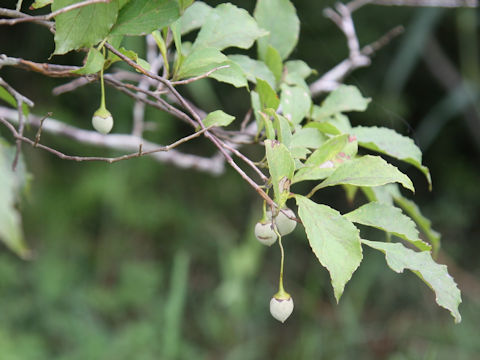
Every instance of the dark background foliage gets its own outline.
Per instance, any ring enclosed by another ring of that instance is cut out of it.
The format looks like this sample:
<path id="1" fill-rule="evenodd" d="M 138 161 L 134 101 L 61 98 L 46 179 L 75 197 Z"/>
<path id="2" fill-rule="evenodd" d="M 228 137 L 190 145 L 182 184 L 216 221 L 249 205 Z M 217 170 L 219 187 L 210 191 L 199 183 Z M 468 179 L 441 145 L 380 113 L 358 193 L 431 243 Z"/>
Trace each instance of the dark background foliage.
<path id="1" fill-rule="evenodd" d="M 433 293 L 412 274 L 397 274 L 387 268 L 383 257 L 365 249 L 364 261 L 349 283 L 339 305 L 335 303 L 327 272 L 318 264 L 301 230 L 286 238 L 286 288 L 295 298 L 296 310 L 284 326 L 270 317 L 268 301 L 276 289 L 279 261 L 279 248 L 264 249 L 253 237 L 253 227 L 261 212 L 261 199 L 230 169 L 220 177 L 179 169 L 144 158 L 112 164 L 67 162 L 26 146 L 23 151 L 34 180 L 21 205 L 26 237 L 36 255 L 32 261 L 22 261 L 2 246 L 0 250 L 0 359 L 232 359 L 474 359 L 480 352 L 477 327 L 480 322 L 479 246 L 480 222 L 480 170 L 479 113 L 478 10 L 442 10 L 367 6 L 354 15 L 361 44 L 371 43 L 396 24 L 403 24 L 407 32 L 379 52 L 370 67 L 358 70 L 346 80 L 374 99 L 366 113 L 352 115 L 353 124 L 388 126 L 414 138 L 424 152 L 424 162 L 432 172 L 434 187 L 430 193 L 421 174 L 411 167 L 401 167 L 416 183 L 415 200 L 443 236 L 440 262 L 448 264 L 463 293 L 462 323 L 456 326 L 446 310 L 436 307 Z M 36 103 L 35 114 L 53 111 L 56 118 L 89 129 L 91 115 L 99 103 L 99 84 L 89 85 L 72 93 L 53 98 L 49 91 L 63 81 L 17 70 L 4 68 L 0 75 Z M 336 27 L 322 16 L 322 9 L 332 1 L 297 1 L 296 6 L 301 22 L 300 43 L 290 58 L 303 59 L 321 74 L 347 56 L 346 41 Z M 49 31 L 29 23 L 0 29 L 1 53 L 37 61 L 48 61 L 54 45 Z M 249 105 L 247 92 L 206 80 L 182 90 L 208 111 L 220 108 L 241 118 Z M 186 127 L 162 113 L 149 109 L 146 117 L 158 127 L 146 137 L 165 144 L 183 135 Z M 107 89 L 107 103 L 116 120 L 116 132 L 126 132 L 130 128 L 132 101 L 112 89 Z M 454 82 L 447 90 L 432 73 L 432 68 L 447 77 L 440 58 L 428 50 L 433 38 L 438 43 L 469 90 L 461 93 Z M 70 154 L 116 155 L 111 151 L 93 148 L 44 134 L 41 140 Z M 350 205 L 340 188 L 319 193 L 318 200 L 345 211 L 363 202 L 361 195 Z M 214 152 L 208 143 L 198 140 L 183 149 L 205 155 Z M 83 55 L 76 53 L 51 59 L 59 63 L 80 64 Z M 142 38 L 129 38 L 125 46 L 143 52 Z M 262 157 L 262 149 L 244 149 L 256 160 Z M 253 11 L 254 1 L 233 1 L 238 5 Z M 374 232 L 363 235 L 376 240 L 382 235 Z"/>

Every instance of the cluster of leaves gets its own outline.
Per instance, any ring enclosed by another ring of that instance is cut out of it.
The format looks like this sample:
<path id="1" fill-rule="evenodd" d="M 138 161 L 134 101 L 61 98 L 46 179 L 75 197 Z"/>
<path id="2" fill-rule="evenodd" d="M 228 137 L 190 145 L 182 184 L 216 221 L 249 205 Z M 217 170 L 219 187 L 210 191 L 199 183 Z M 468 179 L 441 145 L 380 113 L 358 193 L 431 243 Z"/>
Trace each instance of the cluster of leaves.
<path id="1" fill-rule="evenodd" d="M 302 60 L 287 60 L 298 40 L 300 23 L 293 5 L 289 0 L 258 0 L 253 16 L 233 4 L 225 3 L 213 8 L 200 1 L 162 0 L 113 0 L 108 3 L 97 3 L 58 15 L 55 19 L 55 55 L 83 48 L 90 48 L 86 63 L 77 73 L 82 74 L 96 73 L 120 59 L 111 54 L 105 59 L 99 49 L 107 41 L 147 70 L 149 65 L 132 51 L 120 47 L 124 36 L 141 36 L 152 33 L 165 60 L 166 76 L 173 81 L 191 78 L 211 72 L 209 77 L 250 91 L 251 104 L 258 128 L 257 140 L 265 145 L 266 161 L 275 203 L 281 209 L 289 199 L 295 199 L 300 217 L 311 247 L 321 264 L 329 271 L 335 296 L 339 300 L 347 283 L 362 261 L 362 246 L 367 246 L 385 253 L 387 264 L 395 271 L 411 270 L 430 286 L 435 293 L 437 303 L 449 310 L 458 323 L 461 318 L 457 308 L 461 301 L 460 292 L 444 266 L 434 262 L 430 253 L 438 251 L 439 237 L 414 204 L 400 193 L 398 184 L 413 192 L 414 187 L 409 177 L 380 156 L 359 154 L 359 148 L 388 156 L 413 165 L 423 172 L 431 185 L 429 171 L 422 163 L 421 152 L 412 140 L 386 128 L 376 127 L 352 127 L 346 114 L 353 111 L 365 111 L 370 99 L 364 98 L 354 86 L 341 86 L 326 97 L 320 105 L 314 105 L 306 80 L 314 71 Z M 311 197 L 317 190 L 336 185 L 344 186 L 348 197 L 352 198 L 360 189 L 370 202 L 345 215 L 332 208 L 312 201 Z M 407 247 L 398 241 L 378 242 L 361 239 L 359 230 L 354 223 L 380 229 L 411 245 Z M 206 116 L 205 125 L 228 126 L 235 118 L 218 110 Z M 243 54 L 223 54 L 224 50 L 230 48 L 250 49 L 256 42 L 258 51 L 257 60 Z M 296 194 L 291 187 L 304 181 L 317 182 L 309 194 Z M 54 11 L 79 1 L 73 0 L 56 0 L 51 4 Z M 195 30 L 199 30 L 194 42 L 182 42 L 182 36 Z M 170 33 L 173 39 L 176 54 L 172 57 L 168 50 Z M 417 224 L 428 239 L 428 243 L 420 240 Z M 37 1 L 38 6 L 49 2 Z"/>

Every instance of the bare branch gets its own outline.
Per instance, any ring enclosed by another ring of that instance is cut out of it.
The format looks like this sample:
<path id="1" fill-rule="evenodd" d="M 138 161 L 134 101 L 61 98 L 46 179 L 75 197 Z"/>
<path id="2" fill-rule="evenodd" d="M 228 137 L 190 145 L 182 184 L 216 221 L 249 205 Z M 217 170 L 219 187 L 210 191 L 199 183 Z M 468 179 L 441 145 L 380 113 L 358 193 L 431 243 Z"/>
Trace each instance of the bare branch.
<path id="1" fill-rule="evenodd" d="M 181 168 L 189 168 L 194 169 L 214 175 L 219 175 L 224 172 L 224 164 L 223 157 L 215 156 L 208 158 L 189 154 L 185 154 L 171 149 L 167 152 L 158 149 L 165 149 L 166 147 L 153 143 L 141 138 L 132 135 L 122 134 L 115 134 L 103 135 L 94 131 L 83 130 L 66 124 L 60 121 L 54 119 L 48 118 L 44 122 L 42 127 L 43 131 L 55 135 L 64 136 L 75 140 L 82 143 L 122 151 L 130 151 L 133 153 L 126 156 L 138 157 L 138 150 L 140 145 L 142 145 L 142 155 L 148 154 L 156 160 L 163 163 L 169 163 Z M 18 116 L 17 111 L 4 107 L 0 107 L 0 117 L 14 123 L 18 123 Z M 42 119 L 31 114 L 30 119 L 30 124 L 35 127 L 39 127 Z M 197 137 L 203 133 L 198 132 L 190 136 Z M 29 139 L 26 141 L 33 145 L 35 142 Z M 41 149 L 41 144 L 36 145 Z M 98 161 L 108 161 L 110 160 L 96 160 Z M 71 160 L 80 161 L 75 159 Z"/>
<path id="2" fill-rule="evenodd" d="M 346 76 L 358 68 L 364 66 L 368 66 L 360 63 L 356 63 L 349 58 L 347 58 L 319 78 L 310 85 L 310 89 L 313 98 L 323 93 L 332 91 L 338 87 Z M 375 54 L 375 52 L 383 47 L 396 37 L 403 33 L 404 29 L 402 26 L 397 26 L 391 30 L 386 34 L 376 41 L 366 46 L 361 49 L 361 54 L 369 57 Z"/>

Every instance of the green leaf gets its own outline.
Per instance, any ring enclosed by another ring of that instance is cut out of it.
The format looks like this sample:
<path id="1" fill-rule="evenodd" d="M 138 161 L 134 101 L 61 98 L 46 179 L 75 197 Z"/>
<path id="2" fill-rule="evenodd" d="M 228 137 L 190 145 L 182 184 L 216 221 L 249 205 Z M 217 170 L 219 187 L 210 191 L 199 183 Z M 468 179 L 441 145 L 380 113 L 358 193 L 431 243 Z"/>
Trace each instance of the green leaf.
<path id="1" fill-rule="evenodd" d="M 275 129 L 277 132 L 278 140 L 288 148 L 290 147 L 290 146 L 292 135 L 289 122 L 288 121 L 284 116 L 280 115 L 275 112 L 273 112 L 274 121 L 274 125 Z"/>
<path id="2" fill-rule="evenodd" d="M 397 182 L 401 184 L 406 188 L 414 192 L 414 188 L 411 180 L 394 166 L 388 163 L 380 157 L 367 155 L 356 159 L 351 160 L 343 164 L 331 175 L 320 184 L 316 189 L 342 184 L 347 184 L 359 186 L 378 186 L 390 183 Z"/>
<path id="3" fill-rule="evenodd" d="M 227 126 L 236 118 L 220 110 L 218 110 L 208 114 L 203 121 L 203 123 L 205 127 L 214 126 Z"/>
<path id="4" fill-rule="evenodd" d="M 344 133 L 350 133 L 351 125 L 348 117 L 340 113 L 336 113 L 336 114 L 318 121 L 311 122 L 306 125 L 306 127 L 311 127 L 316 128 L 326 134 L 337 135 Z M 315 115 L 318 110 L 319 106 L 313 105 L 313 118 L 315 118 Z"/>
<path id="5" fill-rule="evenodd" d="M 217 67 L 222 66 L 220 65 L 228 60 L 228 58 L 218 50 L 214 48 L 200 48 L 192 51 L 184 60 L 177 73 L 176 78 L 179 79 L 183 79 L 193 77 L 204 74 L 209 71 Z"/>
<path id="6" fill-rule="evenodd" d="M 274 191 L 275 201 L 280 208 L 282 208 L 286 201 L 290 193 L 290 185 L 293 175 L 295 167 L 294 162 L 289 151 L 286 146 L 274 140 L 265 140 L 266 155 L 270 174 L 272 179 L 272 184 Z"/>
<path id="7" fill-rule="evenodd" d="M 292 137 L 290 146 L 293 147 L 317 148 L 323 144 L 326 139 L 321 132 L 316 129 L 310 128 L 300 128 L 294 133 Z"/>
<path id="8" fill-rule="evenodd" d="M 193 46 L 197 48 L 204 47 L 212 47 L 221 50 L 230 47 L 236 47 L 244 49 L 250 48 L 256 39 L 267 34 L 263 29 L 260 29 L 254 19 L 250 16 L 246 10 L 237 7 L 229 3 L 225 3 L 217 6 L 215 9 L 211 10 L 200 31 L 195 41 Z"/>
<path id="9" fill-rule="evenodd" d="M 0 141 L 0 240 L 9 248 L 22 258 L 28 258 L 31 254 L 24 241 L 21 225 L 21 217 L 15 207 L 16 200 L 22 180 L 27 178 L 25 167 L 21 158 L 18 164 L 15 172 L 12 171 L 11 166 L 15 151 L 13 147 L 8 146 L 4 143 Z"/>
<path id="10" fill-rule="evenodd" d="M 378 250 L 382 251 L 385 255 L 388 266 L 397 273 L 401 273 L 406 269 L 410 270 L 418 276 L 435 292 L 437 304 L 449 310 L 457 323 L 461 322 L 461 316 L 459 312 L 458 307 L 461 302 L 461 293 L 453 279 L 448 273 L 446 266 L 435 263 L 431 257 L 430 252 L 416 252 L 403 246 L 401 243 L 386 243 L 366 240 L 362 240 L 362 243 Z"/>
<path id="11" fill-rule="evenodd" d="M 306 180 L 318 180 L 326 178 L 333 173 L 338 166 L 349 159 L 356 154 L 356 146 L 352 147 L 350 153 L 346 153 L 345 149 L 349 143 L 349 136 L 346 134 L 334 137 L 328 140 L 310 155 L 302 168 L 297 171 L 293 179 L 293 183 L 294 183 Z"/>
<path id="12" fill-rule="evenodd" d="M 397 236 L 411 243 L 422 251 L 427 251 L 431 250 L 431 246 L 419 239 L 419 234 L 415 224 L 408 216 L 404 215 L 400 209 L 390 205 L 376 202 L 370 202 L 345 215 L 344 216 L 352 222 L 361 224 L 379 229 Z"/>
<path id="13" fill-rule="evenodd" d="M 264 62 L 252 59 L 245 55 L 229 55 L 228 58 L 240 66 L 249 81 L 256 83 L 256 77 L 266 81 L 272 88 L 275 88 L 275 78 L 273 74 Z"/>
<path id="14" fill-rule="evenodd" d="M 357 87 L 349 85 L 342 85 L 328 95 L 316 113 L 314 120 L 318 121 L 326 117 L 328 117 L 338 113 L 353 111 L 365 111 L 371 99 L 363 97 Z"/>
<path id="15" fill-rule="evenodd" d="M 265 63 L 274 75 L 275 77 L 276 83 L 279 84 L 281 80 L 283 71 L 283 64 L 282 59 L 280 55 L 276 49 L 270 45 L 269 45 L 267 49 L 267 50 L 265 58 Z"/>
<path id="16" fill-rule="evenodd" d="M 192 31 L 201 27 L 204 23 L 211 11 L 212 7 L 200 1 L 195 1 L 191 6 L 186 9 L 183 15 L 179 18 L 181 33 L 182 35 L 186 34 Z"/>
<path id="17" fill-rule="evenodd" d="M 269 115 L 263 112 L 259 112 L 259 113 L 261 117 L 262 124 L 262 128 L 265 127 L 265 134 L 267 139 L 271 140 L 275 140 L 276 135 L 272 120 L 271 120 Z"/>
<path id="18" fill-rule="evenodd" d="M 36 0 L 31 6 L 32 9 L 38 9 L 44 7 L 53 3 L 53 0 Z"/>
<path id="19" fill-rule="evenodd" d="M 260 97 L 256 91 L 251 91 L 250 94 L 251 106 L 256 120 L 257 126 L 257 134 L 258 134 L 262 131 L 263 127 L 263 119 L 261 115 L 260 116 L 260 111 L 262 110 L 260 101 Z"/>
<path id="20" fill-rule="evenodd" d="M 10 105 L 15 108 L 17 108 L 17 102 L 15 98 L 4 88 L 0 86 L 0 99 L 4 100 L 6 102 Z M 23 103 L 22 104 L 22 111 L 25 116 L 28 116 L 29 112 L 29 108 L 27 104 Z"/>
<path id="21" fill-rule="evenodd" d="M 315 71 L 309 67 L 304 61 L 300 60 L 290 60 L 285 63 L 286 72 L 287 76 L 290 75 L 296 75 L 302 78 L 302 79 L 306 79 L 309 76 Z"/>
<path id="22" fill-rule="evenodd" d="M 312 103 L 309 93 L 302 88 L 297 86 L 292 87 L 287 85 L 283 84 L 281 88 L 282 90 L 281 94 L 280 101 L 282 109 L 284 116 L 288 119 L 295 125 L 300 123 L 306 115 L 310 112 L 310 108 Z"/>
<path id="23" fill-rule="evenodd" d="M 362 259 L 362 250 L 360 242 L 359 230 L 349 221 L 343 217 L 339 212 L 325 205 L 317 204 L 305 197 L 296 194 L 296 201 L 299 208 L 299 216 L 305 228 L 310 245 L 313 251 L 322 265 L 328 269 L 332 281 L 335 297 L 338 302 L 344 290 L 346 283 L 351 279 L 352 275 L 361 263 Z"/>
<path id="24" fill-rule="evenodd" d="M 238 88 L 243 87 L 248 87 L 247 79 L 242 69 L 235 63 L 231 61 L 225 61 L 227 62 L 217 65 L 219 66 L 228 65 L 228 68 L 224 68 L 216 70 L 216 71 L 209 75 L 210 78 L 214 78 L 218 81 L 228 83 Z"/>
<path id="25" fill-rule="evenodd" d="M 129 58 L 137 63 L 137 65 L 141 66 L 143 68 L 148 71 L 150 70 L 150 64 L 143 59 L 139 57 L 137 53 L 131 50 L 128 50 L 123 47 L 119 49 L 118 50 L 118 51 Z M 114 63 L 118 61 L 121 61 L 120 57 L 114 54 L 113 53 L 110 57 L 110 64 Z"/>
<path id="26" fill-rule="evenodd" d="M 84 75 L 96 73 L 102 69 L 105 61 L 103 54 L 98 50 L 92 47 L 89 51 L 85 65 L 81 68 L 77 70 L 72 71 L 72 73 L 74 73 Z"/>
<path id="27" fill-rule="evenodd" d="M 404 161 L 413 165 L 423 172 L 426 177 L 431 189 L 431 179 L 429 169 L 422 165 L 422 155 L 420 150 L 411 138 L 403 136 L 391 129 L 378 127 L 365 127 L 359 126 L 351 129 L 350 133 L 356 136 L 360 146 L 375 151 L 388 155 L 400 160 Z"/>
<path id="28" fill-rule="evenodd" d="M 280 101 L 275 91 L 267 82 L 261 79 L 257 78 L 256 82 L 257 86 L 256 85 L 256 90 L 260 98 L 260 102 L 262 109 L 269 108 L 276 110 L 280 103 Z"/>
<path id="29" fill-rule="evenodd" d="M 434 258 L 437 254 L 440 246 L 441 235 L 431 227 L 431 221 L 423 215 L 417 205 L 412 201 L 404 197 L 398 192 L 398 195 L 394 195 L 394 200 L 398 206 L 400 206 L 416 223 L 420 229 L 425 235 L 428 239 L 428 240 L 432 245 Z"/>
<path id="30" fill-rule="evenodd" d="M 55 25 L 56 29 L 55 36 L 55 55 L 62 54 L 84 47 L 90 48 L 105 38 L 117 19 L 118 8 L 118 0 L 113 0 L 109 3 L 98 3 L 85 6 L 59 15 L 55 17 Z M 52 11 L 55 11 L 78 2 L 78 0 L 55 0 L 52 6 Z"/>
<path id="31" fill-rule="evenodd" d="M 287 58 L 294 48 L 299 38 L 300 24 L 295 8 L 289 0 L 263 0 L 257 1 L 254 16 L 260 27 L 270 32 L 268 36 L 258 39 L 258 50 L 260 59 L 265 59 L 267 51 L 268 45 L 273 46 L 279 53 L 282 59 Z"/>
<path id="32" fill-rule="evenodd" d="M 195 0 L 176 0 L 178 3 L 180 10 L 182 13 L 189 7 L 190 7 Z"/>
<path id="33" fill-rule="evenodd" d="M 176 0 L 132 0 L 120 10 L 117 21 L 111 32 L 114 35 L 145 35 L 169 25 L 181 16 L 179 6 Z"/>

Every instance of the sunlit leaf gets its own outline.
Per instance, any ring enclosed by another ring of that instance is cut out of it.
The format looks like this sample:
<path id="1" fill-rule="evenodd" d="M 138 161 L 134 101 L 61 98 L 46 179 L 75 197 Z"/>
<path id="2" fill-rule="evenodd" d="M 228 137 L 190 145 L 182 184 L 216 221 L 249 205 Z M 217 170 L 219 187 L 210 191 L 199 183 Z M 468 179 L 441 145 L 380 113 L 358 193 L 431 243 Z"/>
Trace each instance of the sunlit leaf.
<path id="1" fill-rule="evenodd" d="M 341 165 L 335 172 L 322 182 L 318 188 L 320 188 L 342 184 L 347 184 L 359 186 L 378 186 L 396 182 L 400 183 L 406 188 L 414 192 L 413 184 L 409 178 L 395 167 L 384 160 L 380 157 L 367 155 L 359 158 L 348 161 Z"/>
<path id="2" fill-rule="evenodd" d="M 296 45 L 299 37 L 300 23 L 294 5 L 288 0 L 263 0 L 257 1 L 254 15 L 260 27 L 269 31 L 269 35 L 258 40 L 258 49 L 260 58 L 264 60 L 267 52 L 268 45 L 273 46 L 279 53 L 282 59 L 287 58 Z"/>
<path id="3" fill-rule="evenodd" d="M 217 110 L 208 114 L 203 121 L 203 123 L 205 127 L 214 126 L 228 126 L 235 118 L 235 117 L 228 114 L 227 114 L 221 110 Z"/>
<path id="4" fill-rule="evenodd" d="M 403 214 L 400 209 L 390 205 L 377 202 L 370 202 L 343 216 L 353 222 L 380 229 L 397 236 L 411 243 L 419 249 L 423 251 L 427 251 L 431 250 L 431 246 L 419 239 L 419 233 L 414 222 L 407 216 Z"/>
<path id="5" fill-rule="evenodd" d="M 422 155 L 420 150 L 411 138 L 403 136 L 392 130 L 387 128 L 373 127 L 365 127 L 359 126 L 351 129 L 350 133 L 356 136 L 360 146 L 388 155 L 411 164 L 418 168 L 423 172 L 431 187 L 431 178 L 428 168 L 422 165 Z"/>
<path id="6" fill-rule="evenodd" d="M 228 3 L 224 3 L 219 5 L 209 13 L 194 43 L 194 48 L 207 47 L 212 47 L 221 50 L 230 47 L 236 47 L 244 49 L 250 48 L 258 37 L 266 36 L 267 32 L 260 28 L 255 21 L 246 10 L 239 8 L 232 4 Z"/>
<path id="7" fill-rule="evenodd" d="M 418 276 L 435 292 L 437 304 L 449 310 L 457 323 L 461 322 L 461 316 L 459 312 L 458 307 L 461 302 L 461 293 L 453 279 L 448 273 L 446 266 L 438 264 L 432 260 L 430 253 L 426 251 L 420 252 L 416 252 L 403 246 L 401 243 L 386 243 L 366 240 L 362 240 L 362 243 L 385 253 L 387 263 L 390 268 L 396 272 L 400 273 L 407 269 L 412 271 Z"/>
<path id="8" fill-rule="evenodd" d="M 350 221 L 346 219 L 337 211 L 325 205 L 317 204 L 305 197 L 297 195 L 295 196 L 299 210 L 299 216 L 305 228 L 310 245 L 313 251 L 322 265 L 328 269 L 332 281 L 335 297 L 338 302 L 344 290 L 346 283 L 351 279 L 352 275 L 362 261 L 362 250 L 360 242 L 359 231 Z"/>
<path id="9" fill-rule="evenodd" d="M 371 99 L 363 97 L 357 87 L 349 85 L 342 85 L 330 93 L 323 102 L 321 106 L 317 110 L 314 120 L 318 121 L 326 117 L 328 117 L 338 113 L 354 111 L 365 111 Z"/>

